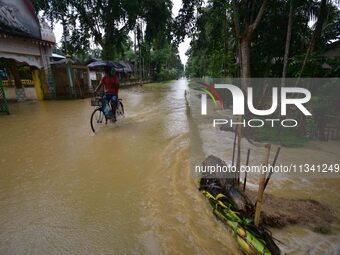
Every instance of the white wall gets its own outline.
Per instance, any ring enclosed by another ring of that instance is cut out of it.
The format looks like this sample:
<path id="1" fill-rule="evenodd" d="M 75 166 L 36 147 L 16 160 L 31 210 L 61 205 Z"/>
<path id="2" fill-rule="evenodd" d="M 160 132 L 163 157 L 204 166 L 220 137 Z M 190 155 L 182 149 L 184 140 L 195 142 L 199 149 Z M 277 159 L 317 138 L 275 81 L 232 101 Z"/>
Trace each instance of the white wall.
<path id="1" fill-rule="evenodd" d="M 25 89 L 25 93 L 28 100 L 36 100 L 37 98 L 36 92 L 34 87 L 26 87 Z M 15 99 L 16 101 L 15 88 L 13 87 L 4 87 L 4 89 L 6 97 L 7 100 L 11 99 Z"/>

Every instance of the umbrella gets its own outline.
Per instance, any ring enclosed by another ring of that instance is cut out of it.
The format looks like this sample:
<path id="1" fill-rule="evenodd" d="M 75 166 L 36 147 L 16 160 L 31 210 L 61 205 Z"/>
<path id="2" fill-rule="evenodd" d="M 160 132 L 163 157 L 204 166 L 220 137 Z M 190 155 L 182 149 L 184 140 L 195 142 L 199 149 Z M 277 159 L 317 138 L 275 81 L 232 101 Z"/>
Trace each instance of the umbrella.
<path id="1" fill-rule="evenodd" d="M 133 69 L 131 65 L 128 61 L 119 61 L 118 63 L 123 66 L 123 72 L 128 73 L 132 73 L 133 71 Z"/>
<path id="2" fill-rule="evenodd" d="M 117 71 L 120 69 L 124 68 L 125 67 L 120 64 L 119 63 L 108 60 L 100 60 L 91 63 L 87 65 L 88 68 L 93 70 L 98 69 L 102 69 L 106 67 L 110 67 L 110 68 L 114 67 Z"/>

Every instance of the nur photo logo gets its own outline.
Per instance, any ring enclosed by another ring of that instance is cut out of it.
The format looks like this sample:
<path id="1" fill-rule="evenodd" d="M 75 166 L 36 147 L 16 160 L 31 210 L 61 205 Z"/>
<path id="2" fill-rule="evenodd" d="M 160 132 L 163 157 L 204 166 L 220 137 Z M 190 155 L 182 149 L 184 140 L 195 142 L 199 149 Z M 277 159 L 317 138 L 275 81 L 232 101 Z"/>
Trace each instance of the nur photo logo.
<path id="1" fill-rule="evenodd" d="M 262 127 L 267 123 L 273 127 L 279 123 L 283 127 L 294 127 L 298 126 L 298 120 L 291 118 L 286 118 L 287 116 L 288 109 L 293 109 L 298 111 L 305 116 L 312 116 L 312 114 L 305 106 L 311 99 L 311 93 L 308 89 L 299 87 L 272 87 L 271 92 L 271 103 L 269 108 L 265 109 L 257 109 L 255 100 L 254 99 L 254 91 L 252 87 L 247 87 L 247 93 L 245 96 L 243 90 L 236 86 L 231 84 L 217 84 L 209 85 L 202 83 L 201 84 L 205 87 L 200 90 L 204 93 L 201 96 L 201 115 L 207 115 L 207 94 L 211 98 L 214 104 L 216 109 L 223 109 L 223 100 L 217 89 L 224 91 L 226 93 L 231 93 L 232 99 L 232 116 L 244 116 L 247 114 L 259 118 L 244 119 L 240 122 L 236 122 L 231 119 L 213 119 L 213 126 L 229 124 L 231 128 L 232 126 L 239 124 L 250 127 Z M 263 118 L 263 116 L 272 116 L 278 109 L 279 106 L 279 115 L 274 118 Z"/>

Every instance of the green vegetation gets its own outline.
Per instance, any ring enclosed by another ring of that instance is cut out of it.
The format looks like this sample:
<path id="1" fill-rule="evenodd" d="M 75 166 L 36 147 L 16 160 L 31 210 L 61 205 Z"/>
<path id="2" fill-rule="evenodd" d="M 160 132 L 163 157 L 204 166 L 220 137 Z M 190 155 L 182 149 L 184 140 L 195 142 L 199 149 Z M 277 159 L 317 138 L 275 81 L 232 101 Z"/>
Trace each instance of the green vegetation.
<path id="1" fill-rule="evenodd" d="M 90 58 L 100 58 L 108 60 L 129 60 L 134 62 L 137 72 L 138 78 L 146 80 L 150 79 L 158 81 L 177 78 L 182 74 L 184 69 L 180 59 L 176 45 L 172 41 L 171 31 L 173 22 L 172 16 L 172 4 L 171 0 L 160 1 L 158 0 L 116 0 L 105 1 L 53 0 L 32 0 L 37 12 L 42 11 L 44 17 L 52 23 L 61 22 L 64 29 L 62 44 L 61 48 L 57 50 L 57 52 L 70 55 L 82 61 L 85 61 Z M 91 48 L 91 42 L 94 42 L 96 48 Z"/>
<path id="2" fill-rule="evenodd" d="M 262 142 L 270 142 L 276 144 L 280 144 L 289 147 L 301 147 L 305 145 L 310 139 L 306 137 L 302 137 L 300 136 L 292 129 L 283 128 L 280 130 L 270 127 L 264 127 L 256 129 L 256 133 L 255 135 L 256 139 Z"/>
<path id="3" fill-rule="evenodd" d="M 188 76 L 200 77 L 204 76 L 223 77 L 282 77 L 285 61 L 287 66 L 283 77 L 340 77 L 340 58 L 330 58 L 323 55 L 326 51 L 339 46 L 340 32 L 340 12 L 335 1 L 302 1 L 279 0 L 271 1 L 232 1 L 210 0 L 204 7 L 200 1 L 196 1 L 197 16 L 191 21 L 195 23 L 191 31 L 193 39 L 191 43 L 191 48 L 188 52 L 189 59 L 186 70 Z M 248 52 L 242 53 L 244 46 L 249 46 Z M 311 20 L 315 23 L 311 28 L 308 24 Z M 247 76 L 242 75 L 242 71 L 247 72 Z"/>
<path id="4" fill-rule="evenodd" d="M 340 77 L 340 59 L 339 55 L 340 43 L 340 18 L 339 1 L 323 0 L 319 1 L 293 0 L 287 0 L 237 1 L 209 0 L 203 5 L 202 1 L 188 0 L 183 7 L 179 20 L 186 24 L 182 26 L 182 30 L 192 35 L 191 48 L 187 53 L 189 58 L 186 70 L 186 75 L 192 77 L 201 77 L 205 76 L 218 78 L 229 77 L 251 78 L 260 77 L 281 78 L 279 86 L 289 86 L 285 78 L 294 78 L 317 77 L 323 78 Z M 313 134 L 317 133 L 320 140 L 325 140 L 325 123 L 329 123 L 327 115 L 339 116 L 340 103 L 339 98 L 339 84 L 334 83 L 326 84 L 318 84 L 297 82 L 294 86 L 305 87 L 311 91 L 313 98 L 309 106 L 313 113 L 314 130 L 311 130 Z M 305 137 L 310 134 L 306 117 L 296 113 L 293 117 L 299 120 L 299 127 L 287 133 L 274 129 L 269 130 L 262 129 L 258 135 L 263 140 L 294 145 L 302 144 L 306 141 Z M 254 97 L 259 99 L 256 103 L 259 110 L 271 99 L 272 84 L 256 87 Z M 249 80 L 243 79 L 240 86 L 245 91 L 249 85 Z"/>

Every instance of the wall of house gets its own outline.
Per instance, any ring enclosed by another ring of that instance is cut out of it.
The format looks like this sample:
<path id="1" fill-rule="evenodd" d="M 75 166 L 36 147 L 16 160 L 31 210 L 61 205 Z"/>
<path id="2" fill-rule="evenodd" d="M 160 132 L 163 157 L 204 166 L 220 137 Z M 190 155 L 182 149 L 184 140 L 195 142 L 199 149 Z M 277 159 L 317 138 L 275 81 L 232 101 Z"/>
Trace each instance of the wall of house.
<path id="1" fill-rule="evenodd" d="M 25 87 L 24 89 L 25 91 L 26 99 L 31 100 L 36 100 L 37 98 L 36 91 L 34 87 Z M 6 97 L 7 100 L 16 100 L 16 98 L 15 87 L 4 87 L 4 90 Z"/>

